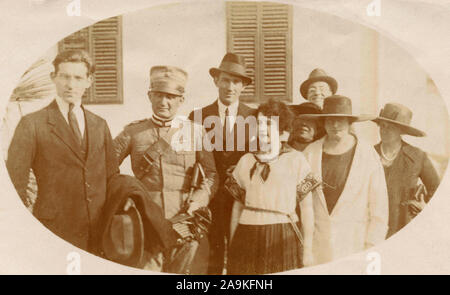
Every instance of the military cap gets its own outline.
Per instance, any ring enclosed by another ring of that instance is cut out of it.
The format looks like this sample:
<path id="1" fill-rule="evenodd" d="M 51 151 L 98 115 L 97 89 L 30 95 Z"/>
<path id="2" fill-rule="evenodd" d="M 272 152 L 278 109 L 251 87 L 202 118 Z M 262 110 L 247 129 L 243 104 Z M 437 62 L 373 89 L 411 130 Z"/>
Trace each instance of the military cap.
<path id="1" fill-rule="evenodd" d="M 171 94 L 176 95 L 183 95 L 184 93 L 188 75 L 185 71 L 179 68 L 172 66 L 153 66 L 150 71 L 150 91 L 155 92 L 162 92 Z"/>

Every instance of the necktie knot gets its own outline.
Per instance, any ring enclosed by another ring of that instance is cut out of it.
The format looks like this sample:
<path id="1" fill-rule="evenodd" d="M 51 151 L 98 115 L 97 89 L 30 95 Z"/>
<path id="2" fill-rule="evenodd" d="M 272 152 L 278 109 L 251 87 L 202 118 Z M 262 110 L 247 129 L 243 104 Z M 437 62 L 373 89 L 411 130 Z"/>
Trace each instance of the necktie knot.
<path id="1" fill-rule="evenodd" d="M 68 117 L 69 125 L 77 141 L 77 142 L 81 144 L 82 140 L 82 136 L 80 130 L 77 120 L 73 111 L 74 105 L 75 104 L 71 103 L 69 104 L 69 108 Z"/>

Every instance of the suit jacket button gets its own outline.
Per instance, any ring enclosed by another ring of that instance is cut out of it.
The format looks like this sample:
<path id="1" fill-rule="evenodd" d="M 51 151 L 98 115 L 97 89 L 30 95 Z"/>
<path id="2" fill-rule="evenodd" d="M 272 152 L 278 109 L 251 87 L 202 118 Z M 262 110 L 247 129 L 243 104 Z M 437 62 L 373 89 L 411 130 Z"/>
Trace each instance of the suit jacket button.
<path id="1" fill-rule="evenodd" d="M 85 182 L 86 187 L 89 188 L 90 186 L 88 182 Z"/>

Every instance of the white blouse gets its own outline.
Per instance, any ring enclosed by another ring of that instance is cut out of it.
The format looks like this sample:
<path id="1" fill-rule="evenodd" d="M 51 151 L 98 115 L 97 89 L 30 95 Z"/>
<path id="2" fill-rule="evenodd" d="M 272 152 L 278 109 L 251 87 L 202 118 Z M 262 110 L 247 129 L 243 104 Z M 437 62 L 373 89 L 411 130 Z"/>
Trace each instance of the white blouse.
<path id="1" fill-rule="evenodd" d="M 238 184 L 246 191 L 245 198 L 245 206 L 280 211 L 287 214 L 293 214 L 294 221 L 298 221 L 298 217 L 295 213 L 296 204 L 297 186 L 310 172 L 310 166 L 302 153 L 295 150 L 293 150 L 282 154 L 272 162 L 268 162 L 270 168 L 270 172 L 267 179 L 263 181 L 260 175 L 263 165 L 259 164 L 250 180 L 250 172 L 256 161 L 254 155 L 250 153 L 245 154 L 239 161 L 233 172 L 233 176 Z M 268 212 L 262 212 L 243 208 L 239 221 L 240 224 L 249 224 L 258 225 L 282 223 L 288 223 L 289 219 L 286 215 Z"/>

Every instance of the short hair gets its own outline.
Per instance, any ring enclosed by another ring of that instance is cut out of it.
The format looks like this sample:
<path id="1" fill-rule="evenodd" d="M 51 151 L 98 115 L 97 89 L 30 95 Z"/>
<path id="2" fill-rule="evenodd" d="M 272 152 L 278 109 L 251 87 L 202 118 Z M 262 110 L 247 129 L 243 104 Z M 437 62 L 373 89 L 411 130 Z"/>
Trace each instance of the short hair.
<path id="1" fill-rule="evenodd" d="M 53 61 L 53 65 L 55 69 L 55 73 L 57 73 L 59 64 L 66 62 L 81 62 L 85 64 L 87 69 L 87 76 L 88 76 L 92 75 L 95 71 L 95 66 L 91 58 L 88 53 L 84 50 L 67 50 L 62 52 L 61 52 L 57 55 Z"/>
<path id="2" fill-rule="evenodd" d="M 256 113 L 257 115 L 260 113 L 267 117 L 277 116 L 279 121 L 279 132 L 287 131 L 291 131 L 292 122 L 294 118 L 294 115 L 287 105 L 278 99 L 271 98 L 265 103 L 261 104 L 258 108 Z"/>

